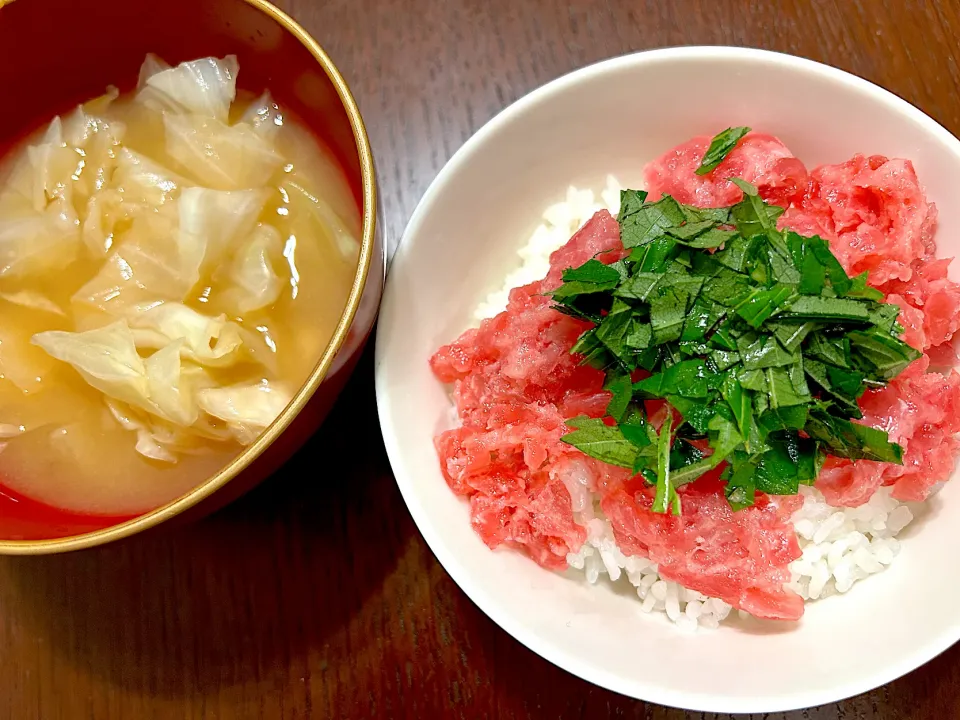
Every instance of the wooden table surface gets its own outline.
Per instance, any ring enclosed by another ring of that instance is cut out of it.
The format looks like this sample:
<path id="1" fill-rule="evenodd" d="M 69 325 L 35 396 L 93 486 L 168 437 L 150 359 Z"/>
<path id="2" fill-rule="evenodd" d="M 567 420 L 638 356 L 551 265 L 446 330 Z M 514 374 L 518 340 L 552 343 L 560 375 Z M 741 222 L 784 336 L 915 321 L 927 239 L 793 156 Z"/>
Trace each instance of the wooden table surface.
<path id="1" fill-rule="evenodd" d="M 446 575 L 423 543 L 396 489 L 379 437 L 369 352 L 329 423 L 301 454 L 303 471 L 286 471 L 221 513 L 188 528 L 63 557 L 0 559 L 0 718 L 428 718 L 717 718 L 651 706 L 590 686 L 529 653 L 477 610 Z M 764 47 L 813 58 L 859 74 L 904 96 L 955 133 L 960 132 L 960 11 L 956 0 L 564 0 L 288 0 L 284 4 L 320 41 L 345 73 L 364 112 L 378 161 L 386 227 L 392 246 L 428 183 L 455 149 L 497 111 L 538 85 L 588 63 L 622 53 L 678 44 L 725 44 Z M 916 672 L 868 695 L 805 712 L 764 716 L 773 719 L 942 719 L 960 717 L 960 648 L 955 648 Z M 365 444 L 338 478 L 329 469 L 359 437 Z"/>

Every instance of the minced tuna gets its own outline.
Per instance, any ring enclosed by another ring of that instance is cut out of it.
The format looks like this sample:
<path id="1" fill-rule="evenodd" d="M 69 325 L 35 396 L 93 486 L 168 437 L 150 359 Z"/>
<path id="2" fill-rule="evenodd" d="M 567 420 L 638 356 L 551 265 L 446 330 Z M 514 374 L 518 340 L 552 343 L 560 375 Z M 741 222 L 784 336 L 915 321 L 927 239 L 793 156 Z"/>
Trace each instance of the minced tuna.
<path id="1" fill-rule="evenodd" d="M 555 311 L 547 292 L 560 285 L 562 271 L 594 257 L 609 264 L 624 256 L 616 219 L 602 209 L 550 257 L 550 270 L 544 279 L 512 290 L 506 309 L 435 352 L 430 364 L 439 381 L 451 383 L 460 426 L 439 434 L 435 440 L 444 477 L 452 489 L 469 500 L 472 525 L 490 548 L 504 546 L 521 550 L 544 567 L 561 571 L 586 542 L 588 521 L 597 513 L 608 520 L 618 548 L 624 555 L 647 558 L 657 565 L 660 577 L 763 618 L 798 619 L 803 611 L 803 599 L 787 587 L 791 565 L 801 554 L 791 516 L 803 502 L 799 497 L 759 497 L 755 505 L 734 513 L 727 504 L 717 471 L 681 489 L 683 514 L 678 518 L 651 512 L 652 488 L 629 472 L 588 458 L 560 439 L 568 430 L 563 421 L 578 415 L 602 417 L 609 399 L 602 372 L 582 365 L 569 351 L 588 324 Z M 866 393 L 860 401 L 866 423 L 884 430 L 905 449 L 903 466 L 829 458 L 816 485 L 831 505 L 849 507 L 867 503 L 879 487 L 890 486 L 894 499 L 921 500 L 952 473 L 960 446 L 960 374 L 933 372 L 956 361 L 950 342 L 960 326 L 960 286 L 947 277 L 948 260 L 935 259 L 936 207 L 927 201 L 910 161 L 858 155 L 844 163 L 807 170 L 782 142 L 770 135 L 749 132 L 715 170 L 703 176 L 694 174 L 711 139 L 699 136 L 672 149 L 646 166 L 644 177 L 650 195 L 671 194 L 680 202 L 704 207 L 727 206 L 740 201 L 743 192 L 727 178 L 738 177 L 755 184 L 763 198 L 786 208 L 779 226 L 825 238 L 850 275 L 869 270 L 869 282 L 900 308 L 905 341 L 925 353 L 884 389 Z"/>

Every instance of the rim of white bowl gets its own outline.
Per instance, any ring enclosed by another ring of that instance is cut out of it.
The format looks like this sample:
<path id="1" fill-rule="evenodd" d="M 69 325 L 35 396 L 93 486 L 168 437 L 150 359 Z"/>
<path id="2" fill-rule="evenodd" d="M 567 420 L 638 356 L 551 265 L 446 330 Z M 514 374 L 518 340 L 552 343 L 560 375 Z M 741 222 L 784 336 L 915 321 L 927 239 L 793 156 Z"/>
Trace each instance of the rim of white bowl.
<path id="1" fill-rule="evenodd" d="M 700 712 L 731 713 L 783 712 L 814 707 L 850 698 L 889 683 L 930 661 L 960 640 L 960 629 L 922 645 L 880 673 L 840 683 L 830 690 L 807 690 L 799 686 L 796 691 L 771 697 L 735 698 L 722 695 L 668 690 L 647 682 L 641 677 L 627 678 L 596 668 L 525 627 L 508 613 L 501 612 L 482 584 L 475 582 L 470 569 L 459 562 L 431 522 L 414 489 L 410 478 L 397 471 L 402 453 L 391 427 L 391 399 L 381 381 L 382 354 L 379 341 L 376 348 L 375 380 L 379 419 L 387 453 L 401 494 L 423 538 L 442 566 L 464 593 L 486 615 L 521 644 L 554 665 L 593 684 L 638 700 Z M 649 50 L 606 59 L 568 73 L 533 90 L 499 112 L 471 136 L 442 167 L 415 208 L 390 265 L 382 305 L 389 306 L 392 300 L 390 275 L 403 272 L 410 236 L 416 235 L 447 178 L 481 150 L 487 138 L 529 108 L 574 85 L 621 67 L 667 61 L 733 59 L 772 64 L 814 74 L 855 91 L 867 93 L 914 121 L 960 154 L 960 141 L 936 121 L 898 95 L 849 72 L 805 58 L 767 50 L 725 46 L 684 46 Z"/>

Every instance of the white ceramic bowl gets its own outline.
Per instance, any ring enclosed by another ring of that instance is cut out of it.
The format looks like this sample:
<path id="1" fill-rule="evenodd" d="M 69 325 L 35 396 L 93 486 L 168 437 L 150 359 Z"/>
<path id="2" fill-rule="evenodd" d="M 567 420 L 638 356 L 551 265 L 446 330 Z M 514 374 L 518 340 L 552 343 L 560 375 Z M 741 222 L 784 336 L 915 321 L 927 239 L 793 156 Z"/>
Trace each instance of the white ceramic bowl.
<path id="1" fill-rule="evenodd" d="M 592 587 L 544 570 L 518 553 L 488 550 L 469 525 L 467 504 L 450 492 L 441 475 L 431 438 L 444 424 L 451 402 L 428 368 L 429 354 L 471 325 L 471 310 L 519 264 L 517 256 L 547 205 L 562 199 L 569 184 L 600 189 L 608 172 L 627 185 L 638 186 L 644 163 L 679 142 L 732 125 L 747 125 L 779 136 L 807 165 L 844 161 L 857 152 L 910 158 L 940 212 L 939 251 L 948 257 L 960 250 L 960 141 L 904 100 L 859 78 L 807 60 L 755 50 L 699 47 L 651 51 L 615 59 L 582 69 L 538 89 L 497 116 L 463 146 L 440 173 L 416 209 L 390 271 L 377 337 L 376 381 L 381 427 L 398 484 L 423 537 L 451 576 L 485 613 L 526 646 L 569 672 L 614 691 L 656 703 L 704 711 L 733 712 L 779 711 L 823 704 L 872 689 L 921 665 L 960 639 L 960 573 L 955 562 L 960 553 L 960 481 L 949 484 L 931 503 L 931 512 L 906 534 L 902 552 L 890 569 L 855 586 L 848 594 L 809 604 L 803 620 L 794 626 L 754 623 L 686 633 L 659 616 L 645 616 L 636 597 L 601 584 Z"/>

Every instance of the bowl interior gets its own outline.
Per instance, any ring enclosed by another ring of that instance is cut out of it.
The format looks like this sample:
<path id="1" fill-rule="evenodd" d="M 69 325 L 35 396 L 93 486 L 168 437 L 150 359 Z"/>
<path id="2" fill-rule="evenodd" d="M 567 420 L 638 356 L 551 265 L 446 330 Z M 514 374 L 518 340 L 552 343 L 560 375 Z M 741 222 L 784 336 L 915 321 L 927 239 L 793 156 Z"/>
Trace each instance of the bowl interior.
<path id="1" fill-rule="evenodd" d="M 258 93 L 268 88 L 280 104 L 294 112 L 332 147 L 351 180 L 357 200 L 361 203 L 361 179 L 358 148 L 346 112 L 333 84 L 308 49 L 255 0 L 166 0 L 161 3 L 130 3 L 123 0 L 98 0 L 95 11 L 90 5 L 63 0 L 12 0 L 4 7 L 0 31 L 0 82 L 10 98 L 16 98 L 16 112 L 0 113 L 0 149 L 58 114 L 102 93 L 111 84 L 125 91 L 134 87 L 145 55 L 151 52 L 174 64 L 199 57 L 237 55 L 239 62 L 238 89 Z"/>
<path id="2" fill-rule="evenodd" d="M 377 392 L 387 449 L 402 492 L 420 530 L 443 565 L 480 608 L 529 648 L 577 675 L 627 695 L 689 709 L 730 712 L 774 711 L 816 705 L 868 690 L 907 672 L 947 647 L 960 636 L 960 609 L 940 601 L 960 591 L 960 578 L 952 562 L 960 548 L 960 487 L 950 483 L 930 504 L 928 516 L 908 533 L 901 555 L 889 570 L 855 586 L 848 594 L 809 605 L 802 622 L 788 626 L 745 621 L 688 635 L 661 617 L 643 615 L 634 592 L 601 585 L 593 587 L 544 570 L 514 552 L 489 552 L 469 525 L 467 505 L 451 493 L 440 474 L 431 438 L 445 424 L 451 402 L 428 368 L 428 355 L 469 326 L 472 309 L 520 263 L 515 252 L 525 244 L 545 205 L 562 200 L 568 184 L 600 190 L 608 173 L 636 188 L 646 161 L 690 137 L 741 124 L 778 135 L 807 165 L 844 161 L 857 152 L 910 158 L 941 214 L 937 240 L 941 257 L 960 252 L 960 208 L 956 181 L 960 174 L 960 142 L 906 102 L 857 78 L 807 61 L 759 51 L 710 48 L 689 48 L 638 54 L 602 63 L 551 83 L 502 113 L 468 142 L 440 174 L 417 209 L 391 268 L 377 339 Z"/>
<path id="3" fill-rule="evenodd" d="M 346 173 L 358 205 L 365 205 L 361 158 L 364 153 L 337 89 L 311 51 L 258 0 L 166 0 L 162 3 L 98 0 L 96 7 L 70 0 L 0 0 L 0 82 L 13 106 L 0 115 L 0 154 L 48 120 L 114 85 L 124 91 L 134 88 L 146 53 L 154 53 L 173 64 L 200 57 L 236 54 L 240 65 L 238 89 L 258 94 L 268 88 L 280 105 L 295 114 L 332 149 Z M 131 518 L 85 516 L 61 511 L 0 490 L 0 540 L 28 541 L 70 537 L 114 526 Z M 261 478 L 293 450 L 285 437 L 260 471 Z M 242 454 L 234 464 L 245 467 L 247 459 L 264 449 L 255 445 Z M 364 237 L 371 236 L 372 208 L 364 208 Z M 361 274 L 370 257 L 369 248 L 361 254 Z M 17 551 L 12 543 L 4 545 L 3 551 Z"/>

